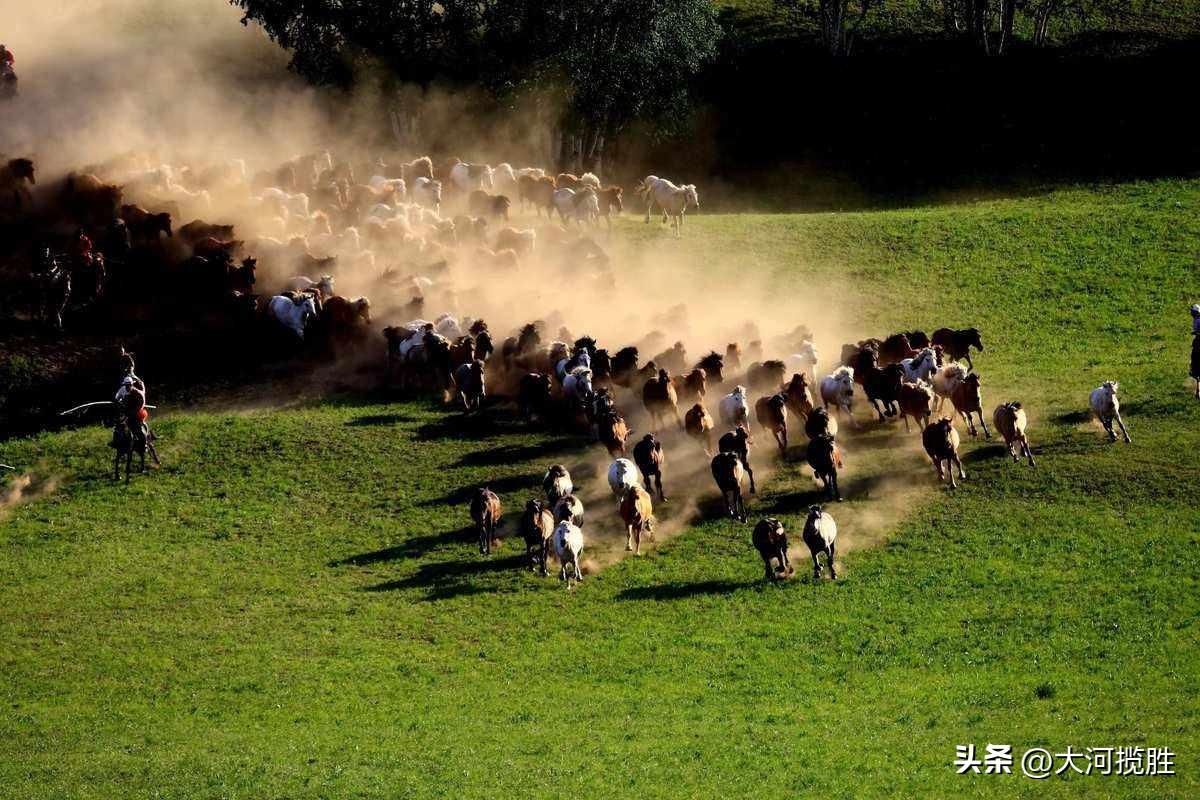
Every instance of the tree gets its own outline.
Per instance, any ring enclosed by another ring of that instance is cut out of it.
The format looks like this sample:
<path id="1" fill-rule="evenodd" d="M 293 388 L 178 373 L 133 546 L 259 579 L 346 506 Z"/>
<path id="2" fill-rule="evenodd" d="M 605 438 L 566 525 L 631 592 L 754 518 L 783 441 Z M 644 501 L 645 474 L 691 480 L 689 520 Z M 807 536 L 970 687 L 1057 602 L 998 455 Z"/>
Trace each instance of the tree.
<path id="1" fill-rule="evenodd" d="M 711 0 L 368 0 L 231 0 L 278 43 L 292 52 L 292 67 L 315 82 L 347 84 L 367 65 L 381 64 L 395 80 L 427 86 L 439 82 L 483 85 L 502 100 L 533 93 L 553 104 L 556 127 L 575 166 L 591 166 L 602 156 L 606 143 L 637 117 L 649 118 L 668 128 L 684 114 L 690 81 L 715 54 L 720 32 Z"/>
<path id="2" fill-rule="evenodd" d="M 883 0 L 776 0 L 777 4 L 793 13 L 817 19 L 819 23 L 822 41 L 831 56 L 845 56 L 850 54 L 859 28 L 868 16 L 883 5 Z"/>

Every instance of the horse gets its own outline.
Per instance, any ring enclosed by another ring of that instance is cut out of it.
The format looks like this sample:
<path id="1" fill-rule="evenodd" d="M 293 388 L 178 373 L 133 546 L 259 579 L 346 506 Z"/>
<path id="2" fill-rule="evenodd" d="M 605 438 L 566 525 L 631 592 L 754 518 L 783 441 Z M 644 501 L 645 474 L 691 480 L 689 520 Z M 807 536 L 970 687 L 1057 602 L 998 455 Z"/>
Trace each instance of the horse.
<path id="1" fill-rule="evenodd" d="M 143 423 L 142 437 L 135 437 L 129 428 L 127 419 L 121 415 L 115 425 L 113 431 L 113 437 L 110 445 L 115 449 L 113 479 L 118 481 L 121 458 L 125 457 L 125 483 L 129 483 L 133 452 L 136 450 L 140 458 L 140 468 L 142 472 L 146 472 L 146 465 L 145 456 L 148 449 L 155 464 L 162 465 L 153 444 L 154 436 L 148 426 Z"/>
<path id="2" fill-rule="evenodd" d="M 676 239 L 680 237 L 685 211 L 691 208 L 699 208 L 698 194 L 695 185 L 689 184 L 678 186 L 667 180 L 649 174 L 636 190 L 637 194 L 646 198 L 646 209 L 645 222 L 649 223 L 652 209 L 657 206 L 663 211 L 662 222 L 666 222 L 670 218 Z"/>
<path id="3" fill-rule="evenodd" d="M 299 339 L 303 340 L 306 324 L 317 315 L 315 302 L 311 296 L 304 296 L 300 301 L 294 301 L 285 296 L 278 295 L 272 298 L 268 306 L 270 315 L 282 326 L 296 335 Z"/>

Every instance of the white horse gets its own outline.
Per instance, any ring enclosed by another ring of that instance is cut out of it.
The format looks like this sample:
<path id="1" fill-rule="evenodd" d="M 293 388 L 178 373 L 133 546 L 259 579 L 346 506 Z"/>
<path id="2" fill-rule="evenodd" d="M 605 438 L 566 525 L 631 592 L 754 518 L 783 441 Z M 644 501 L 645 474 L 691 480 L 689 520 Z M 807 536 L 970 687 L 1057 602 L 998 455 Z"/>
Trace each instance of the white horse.
<path id="1" fill-rule="evenodd" d="M 552 200 L 564 223 L 571 219 L 581 224 L 594 222 L 599 217 L 599 201 L 594 191 L 590 189 L 581 189 L 577 191 L 569 188 L 561 188 L 555 190 L 552 195 Z"/>
<path id="2" fill-rule="evenodd" d="M 568 403 L 580 408 L 589 403 L 594 395 L 594 388 L 592 383 L 593 373 L 588 367 L 578 367 L 563 379 L 563 394 Z"/>
<path id="3" fill-rule="evenodd" d="M 649 224 L 652 208 L 657 205 L 662 211 L 664 223 L 670 217 L 676 238 L 680 236 L 686 210 L 699 207 L 698 193 L 694 184 L 678 186 L 667 180 L 651 175 L 646 177 L 642 184 L 637 190 L 637 194 L 645 196 L 647 204 L 645 222 Z"/>
<path id="4" fill-rule="evenodd" d="M 406 196 L 406 182 L 401 178 L 390 178 L 380 175 L 372 175 L 367 184 L 377 191 L 390 189 L 396 200 L 404 200 Z"/>
<path id="5" fill-rule="evenodd" d="M 813 342 L 811 341 L 804 341 L 797 352 L 792 354 L 790 358 L 808 376 L 810 385 L 816 385 L 815 368 L 819 359 L 819 354 Z"/>
<path id="6" fill-rule="evenodd" d="M 451 340 L 461 337 L 465 332 L 457 319 L 450 314 L 446 313 L 438 317 L 434 323 L 436 333 Z"/>
<path id="7" fill-rule="evenodd" d="M 287 297 L 280 295 L 272 298 L 269 305 L 269 309 L 272 315 L 281 325 L 295 334 L 298 338 L 303 339 L 305 326 L 310 319 L 315 318 L 317 312 L 313 298 L 309 296 L 302 301 L 297 303 Z"/>
<path id="8" fill-rule="evenodd" d="M 1093 390 L 1090 395 L 1090 406 L 1093 413 L 1101 423 L 1112 441 L 1116 441 L 1117 437 L 1113 429 L 1114 419 L 1119 426 L 1126 444 L 1131 442 L 1131 438 L 1124 424 L 1119 411 L 1120 406 L 1117 394 L 1119 383 L 1115 381 L 1105 381 L 1101 386 Z"/>
<path id="9" fill-rule="evenodd" d="M 936 398 L 936 406 L 935 411 L 940 411 L 945 401 L 951 397 L 956 387 L 967 377 L 968 373 L 967 367 L 955 361 L 947 364 L 932 376 L 932 385 Z"/>
<path id="10" fill-rule="evenodd" d="M 746 387 L 738 385 L 733 391 L 722 398 L 719 404 L 719 412 L 722 422 L 731 427 L 743 426 L 749 429 L 750 407 L 746 393 Z"/>
<path id="11" fill-rule="evenodd" d="M 420 206 L 440 213 L 440 207 L 442 199 L 442 182 L 423 177 L 419 177 L 414 180 L 411 192 L 411 197 L 414 203 Z"/>
<path id="12" fill-rule="evenodd" d="M 618 498 L 618 502 L 623 498 L 628 488 L 636 486 L 640 487 L 640 479 L 638 470 L 634 462 L 628 459 L 621 458 L 613 461 L 607 473 L 607 479 L 612 493 Z"/>
<path id="13" fill-rule="evenodd" d="M 933 375 L 937 370 L 937 360 L 936 353 L 933 348 L 925 348 L 914 357 L 902 360 L 900 364 L 908 381 L 913 382 L 923 381 L 929 383 Z"/>
<path id="14" fill-rule="evenodd" d="M 820 389 L 823 404 L 826 409 L 833 405 L 837 416 L 844 411 L 853 426 L 852 406 L 854 390 L 854 373 L 852 368 L 843 366 L 821 380 Z"/>
<path id="15" fill-rule="evenodd" d="M 571 357 L 559 359 L 555 365 L 555 373 L 561 383 L 565 381 L 566 377 L 580 368 L 591 369 L 591 358 L 589 354 L 586 350 L 582 350 Z"/>
<path id="16" fill-rule="evenodd" d="M 556 527 L 553 538 L 556 555 L 561 564 L 560 573 L 560 580 L 567 581 L 567 588 L 571 587 L 571 576 L 576 581 L 581 581 L 580 561 L 584 546 L 583 534 L 578 526 L 567 520 L 562 520 Z"/>
<path id="17" fill-rule="evenodd" d="M 494 187 L 497 191 L 510 191 L 516 187 L 517 179 L 512 167 L 508 162 L 504 162 L 497 165 L 494 169 L 493 181 Z"/>
<path id="18" fill-rule="evenodd" d="M 469 191 L 475 189 L 484 189 L 491 190 L 494 186 L 494 169 L 487 165 L 475 165 L 460 162 L 452 167 L 449 174 L 450 181 L 459 189 L 463 191 Z"/>

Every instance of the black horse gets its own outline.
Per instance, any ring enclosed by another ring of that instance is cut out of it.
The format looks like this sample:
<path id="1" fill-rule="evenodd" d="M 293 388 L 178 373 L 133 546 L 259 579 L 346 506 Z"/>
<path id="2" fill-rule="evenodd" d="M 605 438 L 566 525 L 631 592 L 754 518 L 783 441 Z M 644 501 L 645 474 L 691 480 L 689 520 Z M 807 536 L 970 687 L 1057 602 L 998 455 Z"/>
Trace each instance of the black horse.
<path id="1" fill-rule="evenodd" d="M 146 454 L 148 450 L 155 464 L 162 466 L 153 443 L 155 436 L 146 423 L 140 423 L 141 435 L 136 437 L 129 427 L 128 420 L 122 415 L 114 425 L 112 442 L 109 444 L 115 449 L 113 480 L 119 479 L 119 469 L 122 457 L 125 457 L 125 483 L 129 483 L 133 455 L 136 450 L 140 458 L 141 471 L 146 472 Z"/>

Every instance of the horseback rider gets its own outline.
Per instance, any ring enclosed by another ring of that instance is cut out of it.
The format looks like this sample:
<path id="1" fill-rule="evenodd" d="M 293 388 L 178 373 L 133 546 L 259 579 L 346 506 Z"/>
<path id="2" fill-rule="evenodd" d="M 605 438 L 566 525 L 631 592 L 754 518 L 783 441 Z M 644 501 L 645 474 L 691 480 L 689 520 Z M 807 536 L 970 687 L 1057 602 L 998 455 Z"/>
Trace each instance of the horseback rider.
<path id="1" fill-rule="evenodd" d="M 124 379 L 114 398 L 118 406 L 119 412 L 124 419 L 131 435 L 138 446 L 144 448 L 148 434 L 145 386 L 143 382 L 133 374 L 128 374 Z"/>

